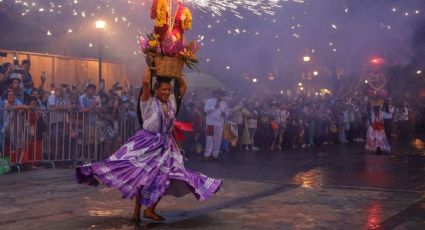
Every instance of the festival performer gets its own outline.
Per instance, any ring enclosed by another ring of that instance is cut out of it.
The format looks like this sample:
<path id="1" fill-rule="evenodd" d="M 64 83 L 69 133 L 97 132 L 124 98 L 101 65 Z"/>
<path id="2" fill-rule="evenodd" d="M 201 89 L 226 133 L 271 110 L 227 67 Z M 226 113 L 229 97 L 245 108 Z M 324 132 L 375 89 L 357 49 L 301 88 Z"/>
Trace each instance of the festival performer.
<path id="1" fill-rule="evenodd" d="M 204 111 L 206 114 L 206 144 L 204 154 L 204 161 L 215 160 L 219 160 L 219 154 L 221 143 L 223 136 L 224 121 L 226 116 L 229 114 L 229 109 L 226 103 L 223 99 L 225 92 L 221 90 L 215 90 L 213 93 L 213 97 L 208 99 L 204 107 Z"/>
<path id="2" fill-rule="evenodd" d="M 384 152 L 389 153 L 390 151 L 391 150 L 387 140 L 384 128 L 383 117 L 382 113 L 379 106 L 375 106 L 373 111 L 372 111 L 370 119 L 370 123 L 367 131 L 366 146 L 365 146 L 367 151 L 376 153 L 380 153 Z"/>
<path id="3" fill-rule="evenodd" d="M 97 185 L 99 181 L 120 191 L 125 198 L 135 199 L 135 207 L 132 220 L 136 222 L 140 222 L 140 212 L 142 204 L 147 207 L 143 212 L 143 216 L 155 221 L 163 221 L 166 220 L 155 212 L 157 204 L 164 195 L 172 195 L 179 197 L 189 193 L 193 193 L 199 201 L 206 200 L 220 188 L 222 180 L 210 178 L 202 174 L 185 169 L 182 156 L 173 134 L 177 106 L 176 97 L 172 94 L 171 79 L 158 77 L 152 94 L 151 89 L 152 78 L 150 69 L 146 67 L 140 101 L 140 111 L 143 122 L 143 128 L 107 160 L 97 163 L 84 165 L 76 169 L 78 183 L 87 183 L 91 185 Z M 182 76 L 175 79 L 178 84 L 180 96 L 184 96 L 187 86 Z"/>

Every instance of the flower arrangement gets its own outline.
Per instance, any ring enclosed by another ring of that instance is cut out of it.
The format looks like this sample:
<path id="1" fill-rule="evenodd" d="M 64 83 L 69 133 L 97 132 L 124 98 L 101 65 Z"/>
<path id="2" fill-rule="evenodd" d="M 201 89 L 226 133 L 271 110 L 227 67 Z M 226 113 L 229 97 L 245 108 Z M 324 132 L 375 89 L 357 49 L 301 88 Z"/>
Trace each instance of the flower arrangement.
<path id="1" fill-rule="evenodd" d="M 199 62 L 199 60 L 195 55 L 199 48 L 195 42 L 190 42 L 187 46 L 186 45 L 180 53 L 180 54 L 183 59 L 183 60 L 190 69 L 196 69 Z"/>
<path id="2" fill-rule="evenodd" d="M 144 36 L 140 35 L 139 36 L 139 44 L 143 53 L 147 54 L 150 53 L 154 53 L 161 52 L 160 45 L 159 36 L 152 33 L 146 35 L 146 39 Z"/>
<path id="3" fill-rule="evenodd" d="M 176 59 L 180 59 L 191 69 L 195 69 L 200 59 L 196 56 L 196 52 L 200 49 L 194 41 L 185 44 L 184 31 L 192 29 L 192 16 L 190 10 L 182 4 L 181 0 L 177 0 L 177 8 L 175 12 L 175 16 L 172 21 L 170 17 L 172 10 L 173 0 L 153 0 L 151 8 L 151 17 L 154 21 L 154 31 L 144 36 L 144 35 L 139 34 L 139 44 L 141 49 L 145 54 L 170 57 L 175 57 Z"/>

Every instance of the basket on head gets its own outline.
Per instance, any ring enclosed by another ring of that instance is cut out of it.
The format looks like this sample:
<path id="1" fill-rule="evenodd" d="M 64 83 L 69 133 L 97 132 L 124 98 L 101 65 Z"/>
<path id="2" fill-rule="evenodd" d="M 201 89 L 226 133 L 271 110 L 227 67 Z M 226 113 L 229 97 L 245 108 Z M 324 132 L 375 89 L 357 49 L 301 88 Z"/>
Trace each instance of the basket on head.
<path id="1" fill-rule="evenodd" d="M 178 57 L 172 57 L 159 55 L 155 55 L 154 58 L 154 66 L 155 66 L 154 70 L 154 74 L 157 76 L 168 77 L 173 77 L 171 78 L 183 76 L 182 75 L 183 67 L 184 67 L 184 63 L 182 59 Z"/>
<path id="2" fill-rule="evenodd" d="M 369 101 L 371 106 L 373 107 L 377 106 L 382 107 L 384 103 L 385 100 L 381 98 L 370 98 Z"/>

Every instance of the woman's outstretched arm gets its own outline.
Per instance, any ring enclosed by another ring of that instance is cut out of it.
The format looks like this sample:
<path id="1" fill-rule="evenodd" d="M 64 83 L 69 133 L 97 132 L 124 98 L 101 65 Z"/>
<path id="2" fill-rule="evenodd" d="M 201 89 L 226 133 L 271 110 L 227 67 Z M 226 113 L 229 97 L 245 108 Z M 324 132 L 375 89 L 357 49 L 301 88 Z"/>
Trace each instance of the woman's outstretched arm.
<path id="1" fill-rule="evenodd" d="M 187 86 L 186 81 L 185 81 L 183 76 L 179 76 L 181 77 L 177 77 L 175 78 L 179 85 L 180 98 L 181 96 L 182 98 L 185 94 L 187 89 Z"/>
<path id="2" fill-rule="evenodd" d="M 141 95 L 140 100 L 144 102 L 149 100 L 151 95 L 150 96 L 151 80 L 151 71 L 148 66 L 147 68 L 146 66 L 145 70 L 142 84 L 143 90 Z"/>

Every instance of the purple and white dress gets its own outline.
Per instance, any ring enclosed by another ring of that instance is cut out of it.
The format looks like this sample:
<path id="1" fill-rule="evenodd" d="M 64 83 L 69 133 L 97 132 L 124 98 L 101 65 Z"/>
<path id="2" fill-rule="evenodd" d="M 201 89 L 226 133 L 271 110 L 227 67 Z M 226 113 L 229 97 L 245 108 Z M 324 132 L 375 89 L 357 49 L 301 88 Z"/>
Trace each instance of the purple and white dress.
<path id="1" fill-rule="evenodd" d="M 222 180 L 210 178 L 200 173 L 185 169 L 183 162 L 183 158 L 177 145 L 172 135 L 175 118 L 176 104 L 174 96 L 172 94 L 167 103 L 168 109 L 168 113 L 161 108 L 161 102 L 155 97 L 151 97 L 147 102 L 141 102 L 140 108 L 142 117 L 144 121 L 142 130 L 132 137 L 116 152 L 106 160 L 98 163 L 84 165 L 76 168 L 76 175 L 78 183 L 91 183 L 95 179 L 102 182 L 108 186 L 118 189 L 122 194 L 124 198 L 132 198 L 139 194 L 141 199 L 141 204 L 148 207 L 154 204 L 164 195 L 172 195 L 180 197 L 189 193 L 193 193 L 199 201 L 206 200 L 220 188 Z"/>

